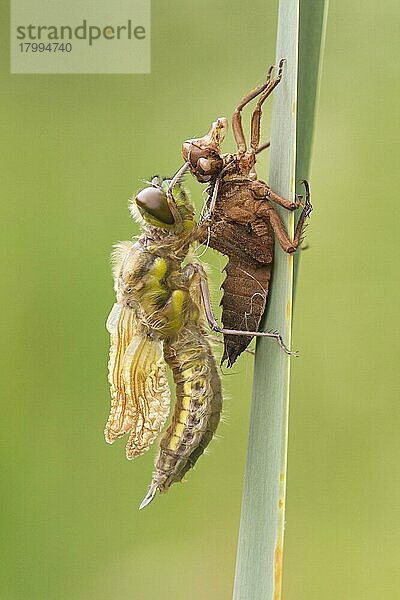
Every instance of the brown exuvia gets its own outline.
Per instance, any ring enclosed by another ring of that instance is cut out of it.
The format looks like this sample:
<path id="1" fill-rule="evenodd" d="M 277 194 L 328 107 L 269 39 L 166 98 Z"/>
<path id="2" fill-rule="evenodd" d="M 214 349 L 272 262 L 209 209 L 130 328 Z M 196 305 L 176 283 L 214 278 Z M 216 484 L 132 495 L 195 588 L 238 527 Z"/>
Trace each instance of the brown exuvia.
<path id="1" fill-rule="evenodd" d="M 224 340 L 224 351 L 222 362 L 226 360 L 228 366 L 232 366 L 240 354 L 246 349 L 254 334 L 275 337 L 284 350 L 289 353 L 278 331 L 257 332 L 265 309 L 272 269 L 275 237 L 285 252 L 294 253 L 300 244 L 304 222 L 312 210 L 308 183 L 304 181 L 306 191 L 304 204 L 298 195 L 293 202 L 285 199 L 274 193 L 266 183 L 258 179 L 255 171 L 256 155 L 267 147 L 269 143 L 260 144 L 260 125 L 262 104 L 281 80 L 284 61 L 281 60 L 276 78 L 272 78 L 273 66 L 269 71 L 266 81 L 245 96 L 233 113 L 232 126 L 237 148 L 236 154 L 221 154 L 220 145 L 226 133 L 227 122 L 224 117 L 217 119 L 206 136 L 184 142 L 182 151 L 186 165 L 199 182 L 209 182 L 209 194 L 203 218 L 198 226 L 197 239 L 227 256 L 229 260 L 225 268 L 226 276 L 223 284 L 222 313 Z M 303 206 L 293 240 L 289 238 L 281 220 L 271 201 L 291 211 Z M 241 120 L 241 112 L 245 105 L 257 97 L 257 102 L 252 114 L 250 147 L 247 147 Z"/>

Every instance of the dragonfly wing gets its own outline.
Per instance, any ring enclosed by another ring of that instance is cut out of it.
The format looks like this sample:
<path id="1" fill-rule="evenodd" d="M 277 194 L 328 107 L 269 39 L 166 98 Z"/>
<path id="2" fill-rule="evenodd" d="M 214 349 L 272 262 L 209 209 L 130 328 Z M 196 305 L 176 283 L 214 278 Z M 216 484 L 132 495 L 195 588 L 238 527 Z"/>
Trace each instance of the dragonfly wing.
<path id="1" fill-rule="evenodd" d="M 111 339 L 109 367 L 109 378 L 112 400 L 110 415 L 105 430 L 105 440 L 110 443 L 130 431 L 129 439 L 126 448 L 127 457 L 131 459 L 145 452 L 159 433 L 169 412 L 170 402 L 170 392 L 166 376 L 161 342 L 138 333 L 136 314 L 133 309 L 116 304 L 110 314 L 107 324 Z"/>
<path id="2" fill-rule="evenodd" d="M 126 393 L 124 382 L 122 378 L 122 367 L 125 352 L 136 332 L 136 316 L 134 310 L 127 307 L 123 307 L 119 304 L 114 304 L 107 321 L 106 327 L 110 334 L 110 350 L 108 368 L 108 376 L 112 398 L 110 415 L 105 428 L 105 438 L 108 443 L 112 443 L 116 439 L 128 432 L 131 428 L 132 420 L 132 404 Z"/>
<path id="3" fill-rule="evenodd" d="M 122 373 L 126 391 L 128 396 L 134 399 L 135 409 L 131 430 L 126 449 L 127 458 L 131 459 L 145 452 L 158 435 L 168 415 L 170 407 L 170 389 L 167 381 L 161 341 L 153 340 L 146 336 L 134 338 L 125 353 Z"/>

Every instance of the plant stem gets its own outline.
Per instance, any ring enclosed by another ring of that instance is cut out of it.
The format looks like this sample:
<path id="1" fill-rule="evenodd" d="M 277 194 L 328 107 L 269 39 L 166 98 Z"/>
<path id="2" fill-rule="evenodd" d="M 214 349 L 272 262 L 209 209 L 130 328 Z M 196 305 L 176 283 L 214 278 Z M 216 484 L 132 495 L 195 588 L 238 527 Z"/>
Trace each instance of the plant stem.
<path id="1" fill-rule="evenodd" d="M 290 360 L 272 340 L 257 339 L 248 447 L 233 597 L 234 600 L 279 600 L 281 596 L 281 586 L 285 509 L 288 427 Z M 296 129 L 302 130 L 303 125 L 297 119 L 299 12 L 309 15 L 301 20 L 304 25 L 312 12 L 309 7 L 316 7 L 319 12 L 324 0 L 308 1 L 308 10 L 302 11 L 308 0 L 281 0 L 279 6 L 276 63 L 282 58 L 286 58 L 282 80 L 275 91 L 272 125 L 269 184 L 274 191 L 286 198 L 294 198 L 296 183 Z M 278 329 L 286 342 L 290 345 L 293 295 L 293 256 L 285 254 L 276 244 L 273 277 L 268 305 L 268 318 L 266 323 L 264 315 L 263 329 Z M 314 74 L 314 93 L 308 89 L 307 98 L 302 105 L 302 113 L 307 119 L 307 128 L 312 129 L 318 74 Z M 294 215 L 281 208 L 280 214 L 290 236 L 294 235 Z M 320 43 L 312 45 L 313 69 L 318 69 L 322 35 L 319 31 Z M 298 157 L 297 163 L 308 167 L 312 133 L 308 130 L 309 139 L 304 157 Z M 303 94 L 304 86 L 299 85 L 299 92 Z M 319 26 L 322 31 L 323 17 Z"/>
<path id="2" fill-rule="evenodd" d="M 320 76 L 322 69 L 322 64 L 329 0 L 316 0 L 312 2 L 305 0 L 300 0 L 299 25 L 298 91 L 297 118 L 296 184 L 296 190 L 299 194 L 304 193 L 298 181 L 309 178 L 309 176 L 315 117 L 318 99 Z M 295 289 L 301 252 L 297 252 L 294 257 L 294 287 Z"/>

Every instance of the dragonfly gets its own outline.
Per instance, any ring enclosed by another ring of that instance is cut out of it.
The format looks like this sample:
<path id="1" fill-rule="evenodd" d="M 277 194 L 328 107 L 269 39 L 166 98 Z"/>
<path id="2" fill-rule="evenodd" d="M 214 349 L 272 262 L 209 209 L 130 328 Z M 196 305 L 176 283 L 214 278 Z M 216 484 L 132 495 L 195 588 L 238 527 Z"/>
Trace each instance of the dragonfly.
<path id="1" fill-rule="evenodd" d="M 184 262 L 188 255 L 196 227 L 193 205 L 178 180 L 163 179 L 155 175 L 148 186 L 139 192 L 130 204 L 131 213 L 140 224 L 142 231 L 137 240 L 120 242 L 115 247 L 113 255 L 113 272 L 115 284 L 116 301 L 109 315 L 106 326 L 110 335 L 109 380 L 111 391 L 111 410 L 105 429 L 105 439 L 109 444 L 127 433 L 126 455 L 129 460 L 144 453 L 160 434 L 170 410 L 171 394 L 166 375 L 166 366 L 171 369 L 176 390 L 176 401 L 171 422 L 161 439 L 154 472 L 149 490 L 139 508 L 147 506 L 158 492 L 165 492 L 174 483 L 181 480 L 187 471 L 192 468 L 211 440 L 219 423 L 222 406 L 221 383 L 211 346 L 207 337 L 205 313 L 201 299 L 201 288 L 205 289 L 206 276 L 200 264 Z"/>

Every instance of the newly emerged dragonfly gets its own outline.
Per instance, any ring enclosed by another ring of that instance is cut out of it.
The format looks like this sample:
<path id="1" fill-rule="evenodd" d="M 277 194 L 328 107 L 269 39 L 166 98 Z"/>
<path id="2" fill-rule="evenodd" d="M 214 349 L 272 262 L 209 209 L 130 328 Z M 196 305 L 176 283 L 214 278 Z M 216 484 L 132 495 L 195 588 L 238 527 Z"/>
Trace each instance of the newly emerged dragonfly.
<path id="1" fill-rule="evenodd" d="M 184 142 L 182 150 L 185 163 L 181 170 L 189 169 L 199 182 L 207 182 L 209 194 L 204 216 L 197 230 L 197 240 L 204 243 L 230 258 L 225 268 L 226 277 L 222 285 L 224 291 L 222 299 L 222 319 L 225 330 L 242 330 L 243 336 L 224 333 L 224 352 L 222 361 L 226 360 L 230 367 L 247 347 L 251 340 L 250 331 L 258 330 L 262 316 L 265 310 L 272 270 L 275 237 L 283 250 L 289 254 L 295 252 L 300 244 L 305 220 L 312 210 L 308 183 L 304 181 L 306 192 L 305 203 L 298 195 L 293 202 L 280 197 L 264 182 L 258 179 L 255 171 L 256 155 L 269 146 L 269 143 L 260 144 L 260 129 L 262 105 L 282 79 L 284 60 L 281 60 L 276 78 L 272 78 L 273 66 L 269 71 L 266 81 L 245 96 L 232 115 L 232 127 L 237 147 L 236 154 L 222 154 L 220 147 L 227 131 L 227 120 L 223 117 L 216 120 L 206 136 Z M 271 202 L 293 211 L 303 205 L 293 240 L 289 238 L 281 220 Z M 248 148 L 243 130 L 241 114 L 243 108 L 257 96 L 257 102 L 252 114 L 250 144 Z M 285 351 L 290 354 L 278 331 L 256 334 L 274 337 Z"/>
<path id="2" fill-rule="evenodd" d="M 135 242 L 122 242 L 116 245 L 113 257 L 113 272 L 115 280 L 116 302 L 108 318 L 107 325 L 111 340 L 109 367 L 109 378 L 112 399 L 110 416 L 105 428 L 105 440 L 110 443 L 129 432 L 126 453 L 129 460 L 144 453 L 159 434 L 168 415 L 170 404 L 170 392 L 166 376 L 166 364 L 171 369 L 176 387 L 176 403 L 172 420 L 161 440 L 159 452 L 150 488 L 140 507 L 146 506 L 154 497 L 157 491 L 164 492 L 175 482 L 180 481 L 187 471 L 193 466 L 212 438 L 219 422 L 222 404 L 221 385 L 213 354 L 206 335 L 204 313 L 201 297 L 201 288 L 205 291 L 206 280 L 201 266 L 190 262 L 183 267 L 195 231 L 194 210 L 185 191 L 178 182 L 154 177 L 150 186 L 142 190 L 132 201 L 130 206 L 132 214 L 141 224 L 142 233 Z"/>

